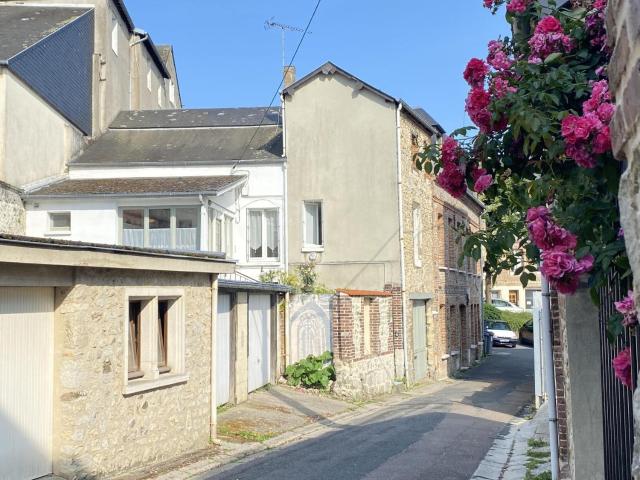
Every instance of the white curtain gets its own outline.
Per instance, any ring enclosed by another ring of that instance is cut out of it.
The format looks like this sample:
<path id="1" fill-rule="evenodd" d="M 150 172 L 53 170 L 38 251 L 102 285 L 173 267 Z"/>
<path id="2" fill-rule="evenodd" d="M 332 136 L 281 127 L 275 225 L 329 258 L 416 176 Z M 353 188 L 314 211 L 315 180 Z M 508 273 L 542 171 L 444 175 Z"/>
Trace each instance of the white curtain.
<path id="1" fill-rule="evenodd" d="M 267 240 L 267 256 L 271 258 L 277 257 L 279 256 L 278 221 L 278 210 L 268 210 L 264 212 L 266 218 Z"/>
<path id="2" fill-rule="evenodd" d="M 249 234 L 250 256 L 253 257 L 262 257 L 262 211 L 249 211 Z"/>
<path id="3" fill-rule="evenodd" d="M 181 250 L 188 250 L 193 251 L 197 250 L 198 242 L 197 243 L 198 235 L 198 228 L 176 228 L 176 249 Z"/>
<path id="4" fill-rule="evenodd" d="M 144 229 L 123 229 L 123 241 L 124 245 L 128 246 L 137 247 L 144 247 Z"/>
<path id="5" fill-rule="evenodd" d="M 171 249 L 171 228 L 163 228 L 161 229 L 149 229 L 149 248 Z"/>

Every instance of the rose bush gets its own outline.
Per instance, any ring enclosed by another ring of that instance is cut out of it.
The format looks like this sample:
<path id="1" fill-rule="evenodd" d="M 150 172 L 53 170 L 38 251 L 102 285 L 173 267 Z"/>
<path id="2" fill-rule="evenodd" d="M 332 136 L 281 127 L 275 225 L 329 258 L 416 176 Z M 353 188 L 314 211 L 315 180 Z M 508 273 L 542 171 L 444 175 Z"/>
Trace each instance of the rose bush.
<path id="1" fill-rule="evenodd" d="M 483 0 L 484 6 L 495 13 L 506 3 L 506 19 L 512 25 L 513 38 L 499 38 L 488 43 L 486 58 L 473 58 L 462 75 L 471 87 L 464 106 L 474 126 L 455 130 L 439 145 L 433 145 L 415 156 L 417 166 L 436 176 L 439 185 L 458 199 L 471 190 L 480 193 L 486 207 L 483 217 L 486 228 L 475 233 L 465 232 L 464 255 L 479 259 L 485 251 L 485 272 L 494 279 L 501 270 L 515 270 L 524 285 L 535 277 L 538 263 L 543 260 L 542 273 L 558 291 L 568 294 L 575 293 L 581 278 L 589 282 L 594 302 L 599 302 L 598 292 L 613 268 L 622 278 L 631 274 L 620 229 L 617 197 L 622 165 L 612 156 L 609 126 L 615 108 L 609 92 L 606 70 L 609 60 L 604 23 L 606 0 L 580 1 L 585 7 L 558 9 L 551 0 L 547 6 L 536 0 Z"/>

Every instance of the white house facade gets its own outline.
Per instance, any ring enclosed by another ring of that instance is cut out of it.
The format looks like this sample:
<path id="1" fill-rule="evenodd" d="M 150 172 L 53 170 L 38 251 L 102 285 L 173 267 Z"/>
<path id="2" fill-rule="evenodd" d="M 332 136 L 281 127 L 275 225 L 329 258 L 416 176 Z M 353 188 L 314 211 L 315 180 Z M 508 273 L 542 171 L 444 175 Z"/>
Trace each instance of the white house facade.
<path id="1" fill-rule="evenodd" d="M 282 133 L 277 110 L 239 108 L 233 109 L 122 112 L 113 123 L 110 130 L 70 163 L 68 175 L 31 186 L 26 195 L 26 227 L 27 235 L 148 248 L 224 252 L 227 258 L 237 260 L 238 271 L 255 279 L 268 270 L 283 269 L 285 264 L 284 235 L 285 160 L 282 155 Z"/>

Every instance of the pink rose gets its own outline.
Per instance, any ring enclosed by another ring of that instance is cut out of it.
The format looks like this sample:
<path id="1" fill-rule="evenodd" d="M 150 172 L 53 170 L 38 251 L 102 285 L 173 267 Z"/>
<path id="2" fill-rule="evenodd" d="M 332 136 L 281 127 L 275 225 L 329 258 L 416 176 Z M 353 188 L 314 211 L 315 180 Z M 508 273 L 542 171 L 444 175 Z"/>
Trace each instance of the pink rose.
<path id="1" fill-rule="evenodd" d="M 564 33 L 562 25 L 558 19 L 552 16 L 545 16 L 537 25 L 535 29 L 534 33 L 550 34 L 551 33 Z"/>
<path id="2" fill-rule="evenodd" d="M 625 298 L 619 301 L 614 303 L 616 310 L 624 316 L 622 323 L 626 327 L 634 325 L 638 323 L 638 318 L 636 309 L 635 304 L 634 295 L 632 290 L 630 290 Z"/>
<path id="3" fill-rule="evenodd" d="M 526 218 L 527 222 L 531 222 L 539 218 L 541 218 L 545 220 L 549 217 L 550 213 L 548 209 L 544 206 L 540 206 L 538 207 L 533 207 L 528 209 Z"/>
<path id="4" fill-rule="evenodd" d="M 485 62 L 477 58 L 472 58 L 468 63 L 464 71 L 463 76 L 464 78 L 471 87 L 475 87 L 482 88 L 484 84 L 485 78 L 489 72 L 489 68 Z"/>
<path id="5" fill-rule="evenodd" d="M 598 154 L 602 154 L 611 150 L 611 142 L 610 131 L 608 126 L 604 126 L 597 134 L 594 140 L 593 145 L 593 151 Z"/>
<path id="6" fill-rule="evenodd" d="M 577 266 L 577 262 L 574 256 L 569 253 L 561 251 L 544 251 L 541 256 L 543 262 L 541 268 L 542 273 L 548 280 L 559 279 L 568 274 L 574 273 Z"/>
<path id="7" fill-rule="evenodd" d="M 475 182 L 474 187 L 474 191 L 477 193 L 482 193 L 492 185 L 493 181 L 493 177 L 488 174 L 484 174 L 479 177 Z"/>
<path id="8" fill-rule="evenodd" d="M 513 13 L 522 13 L 526 11 L 528 6 L 531 1 L 532 0 L 511 0 L 511 1 L 507 6 L 507 11 Z"/>
<path id="9" fill-rule="evenodd" d="M 612 361 L 612 365 L 615 375 L 621 383 L 629 388 L 632 388 L 632 364 L 630 347 L 627 348 L 618 353 L 618 354 Z"/>
<path id="10" fill-rule="evenodd" d="M 444 138 L 441 149 L 441 159 L 444 164 L 453 162 L 457 162 L 460 156 L 460 149 L 459 144 L 456 140 L 448 136 Z"/>
<path id="11" fill-rule="evenodd" d="M 467 188 L 464 170 L 453 163 L 447 163 L 437 176 L 436 181 L 441 187 L 455 198 L 460 198 L 466 193 Z"/>
<path id="12" fill-rule="evenodd" d="M 577 276 L 568 276 L 561 279 L 554 281 L 550 281 L 550 284 L 560 293 L 567 295 L 571 295 L 575 294 L 578 288 L 579 284 L 579 280 Z"/>

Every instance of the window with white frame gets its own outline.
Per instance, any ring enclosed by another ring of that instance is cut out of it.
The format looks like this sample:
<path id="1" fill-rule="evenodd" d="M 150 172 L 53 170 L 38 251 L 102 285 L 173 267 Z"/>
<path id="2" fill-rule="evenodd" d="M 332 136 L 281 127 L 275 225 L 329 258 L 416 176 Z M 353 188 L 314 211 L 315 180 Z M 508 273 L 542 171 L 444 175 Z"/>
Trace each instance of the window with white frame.
<path id="1" fill-rule="evenodd" d="M 49 212 L 49 231 L 57 233 L 70 233 L 71 229 L 71 216 L 70 212 Z"/>
<path id="2" fill-rule="evenodd" d="M 186 206 L 182 207 L 126 207 L 121 210 L 122 223 L 121 234 L 121 243 L 128 246 L 195 251 L 199 250 L 200 226 L 200 207 L 194 206 Z"/>
<path id="3" fill-rule="evenodd" d="M 182 292 L 159 292 L 155 295 L 150 295 L 145 291 L 139 295 L 129 292 L 127 296 L 126 341 L 126 385 L 124 394 L 128 394 L 186 381 L 184 352 L 185 338 L 185 324 L 182 300 Z"/>
<path id="4" fill-rule="evenodd" d="M 150 68 L 147 73 L 146 80 L 147 88 L 150 93 L 152 90 L 152 72 Z"/>
<path id="5" fill-rule="evenodd" d="M 233 224 L 234 226 L 233 218 L 229 216 L 225 216 L 225 250 L 227 257 L 231 258 L 234 254 L 233 247 L 233 237 L 234 239 L 233 230 Z"/>
<path id="6" fill-rule="evenodd" d="M 303 201 L 303 244 L 305 248 L 315 248 L 323 246 L 322 215 L 322 201 Z"/>
<path id="7" fill-rule="evenodd" d="M 114 54 L 118 55 L 118 47 L 119 27 L 117 17 L 114 15 L 112 15 L 111 26 L 111 47 L 114 53 Z"/>
<path id="8" fill-rule="evenodd" d="M 233 254 L 234 248 L 233 243 L 234 239 L 233 230 L 234 226 L 233 217 L 225 214 L 213 208 L 211 212 L 210 249 L 217 252 L 224 252 L 230 258 Z"/>
<path id="9" fill-rule="evenodd" d="M 161 86 L 160 87 L 159 85 L 157 94 L 158 98 L 158 106 L 161 107 L 163 106 L 163 90 Z"/>
<path id="10" fill-rule="evenodd" d="M 423 235 L 421 210 L 419 204 L 414 204 L 412 210 L 413 232 L 413 247 L 414 267 L 422 267 L 422 239 Z"/>
<path id="11" fill-rule="evenodd" d="M 248 209 L 249 249 L 249 260 L 277 260 L 279 257 L 279 216 L 278 209 Z"/>

